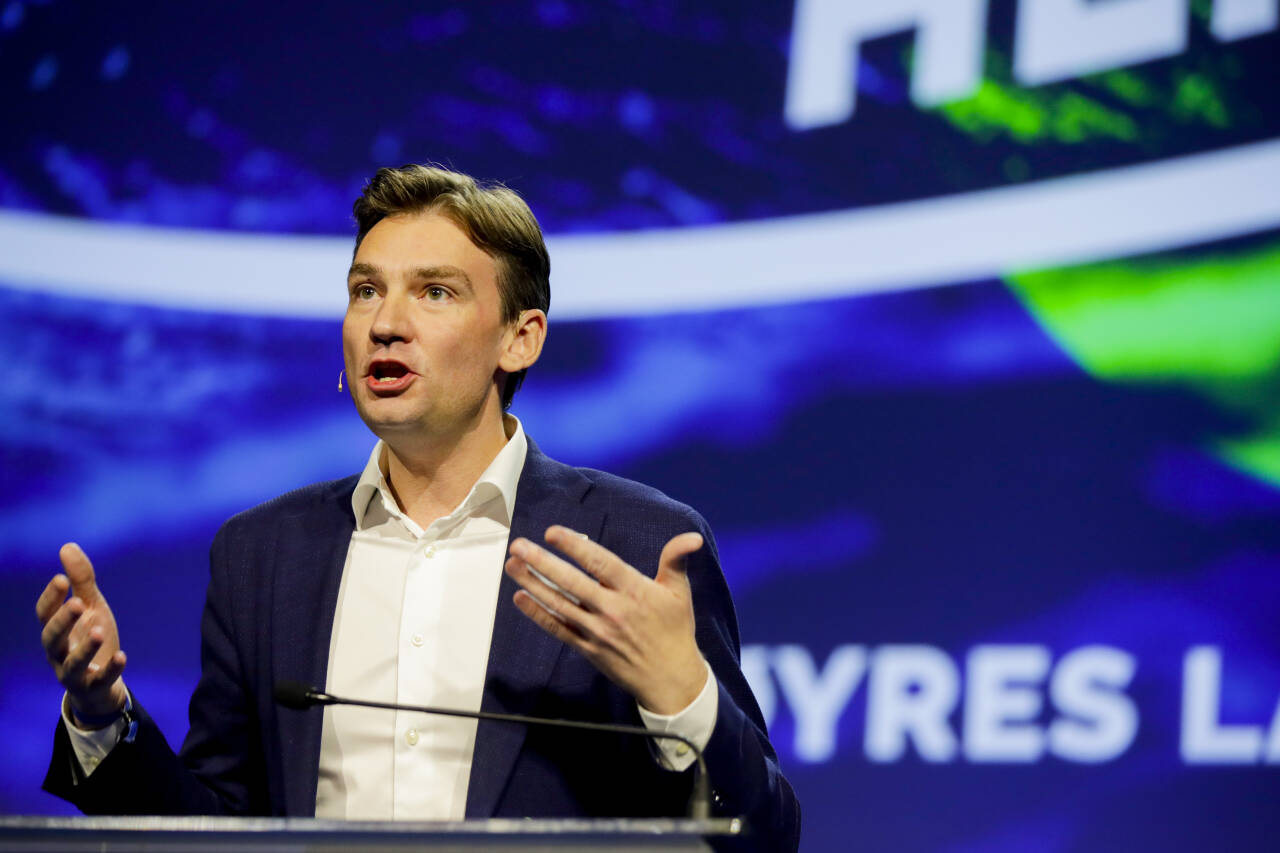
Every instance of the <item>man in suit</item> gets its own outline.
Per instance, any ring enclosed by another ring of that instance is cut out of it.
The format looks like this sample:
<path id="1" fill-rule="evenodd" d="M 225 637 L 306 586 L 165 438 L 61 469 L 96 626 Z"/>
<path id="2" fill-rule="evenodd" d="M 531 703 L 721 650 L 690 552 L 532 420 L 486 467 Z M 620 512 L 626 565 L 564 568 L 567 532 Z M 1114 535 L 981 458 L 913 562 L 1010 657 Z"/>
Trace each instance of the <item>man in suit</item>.
<path id="1" fill-rule="evenodd" d="M 516 194 L 437 167 L 380 169 L 354 205 L 358 229 L 343 329 L 345 371 L 358 412 L 379 440 L 362 475 L 298 490 L 234 517 L 218 534 L 211 550 L 211 578 L 202 627 L 202 676 L 191 701 L 191 730 L 175 755 L 121 677 L 126 663 L 114 619 L 79 546 L 63 546 L 63 567 L 36 602 L 47 656 L 66 692 L 46 788 L 92 813 L 261 814 L 397 819 L 517 816 L 679 814 L 690 790 L 692 754 L 678 743 L 346 708 L 307 712 L 281 710 L 272 701 L 272 685 L 286 679 L 325 684 L 331 693 L 412 703 L 627 723 L 682 735 L 705 749 L 719 814 L 747 816 L 758 849 L 795 849 L 800 809 L 768 742 L 758 708 L 740 671 L 736 620 L 706 523 L 694 511 L 649 488 L 604 473 L 560 465 L 541 453 L 506 409 L 546 338 L 550 263 L 536 219 Z"/>

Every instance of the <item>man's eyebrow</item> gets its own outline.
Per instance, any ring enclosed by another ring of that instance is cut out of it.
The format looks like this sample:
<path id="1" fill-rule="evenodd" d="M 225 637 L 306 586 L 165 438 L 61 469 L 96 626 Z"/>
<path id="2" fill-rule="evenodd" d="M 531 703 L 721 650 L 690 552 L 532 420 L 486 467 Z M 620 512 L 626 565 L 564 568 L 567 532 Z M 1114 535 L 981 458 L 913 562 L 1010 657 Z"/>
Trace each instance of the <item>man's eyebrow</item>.
<path id="1" fill-rule="evenodd" d="M 459 282 L 467 288 L 472 290 L 472 283 L 466 272 L 460 268 L 450 265 L 439 265 L 428 267 L 421 267 L 414 269 L 412 273 L 413 277 L 419 280 L 453 280 Z"/>
<path id="2" fill-rule="evenodd" d="M 472 283 L 466 272 L 460 268 L 450 265 L 438 265 L 436 266 L 415 268 L 411 272 L 411 276 L 417 280 L 448 280 L 457 281 L 468 289 L 473 289 Z M 356 262 L 351 265 L 348 274 L 348 279 L 363 276 L 378 279 L 385 277 L 383 269 L 377 265 L 364 262 Z"/>
<path id="3" fill-rule="evenodd" d="M 383 272 L 381 268 L 375 265 L 364 262 L 356 262 L 351 265 L 348 274 L 348 279 L 358 276 L 367 276 L 373 278 L 380 278 Z"/>

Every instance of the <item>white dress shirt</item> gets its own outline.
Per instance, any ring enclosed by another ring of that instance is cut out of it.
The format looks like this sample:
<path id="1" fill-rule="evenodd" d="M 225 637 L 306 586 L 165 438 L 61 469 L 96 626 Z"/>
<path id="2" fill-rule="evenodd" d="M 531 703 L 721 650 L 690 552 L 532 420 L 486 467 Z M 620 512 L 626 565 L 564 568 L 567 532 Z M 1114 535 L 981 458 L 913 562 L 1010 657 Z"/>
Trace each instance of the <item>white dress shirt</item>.
<path id="1" fill-rule="evenodd" d="M 519 420 L 507 415 L 507 442 L 456 509 L 423 529 L 400 510 L 385 480 L 385 445 L 379 440 L 353 492 L 352 506 L 356 523 L 344 568 L 331 638 L 326 690 L 342 696 L 478 711 L 481 703 L 498 594 L 519 479 L 529 447 Z M 325 707 L 316 802 L 316 817 L 356 819 L 458 820 L 464 817 L 477 724 L 474 720 L 363 708 Z M 717 685 L 708 665 L 708 679 L 699 697 L 676 715 L 657 715 L 639 707 L 641 719 L 649 730 L 681 734 L 703 748 L 710 739 L 718 709 Z M 121 735 L 122 724 L 87 732 L 72 724 L 65 700 L 63 710 L 74 751 L 86 774 L 92 773 Z M 694 756 L 678 741 L 655 741 L 655 758 L 668 769 L 684 770 Z"/>
<path id="2" fill-rule="evenodd" d="M 384 444 L 376 446 L 351 498 L 356 525 L 342 578 L 329 655 L 327 690 L 340 695 L 476 711 L 480 709 L 493 623 L 517 485 L 527 451 L 527 442 L 519 426 L 459 506 L 424 529 L 400 511 L 387 483 Z M 477 726 L 474 720 L 363 708 L 325 707 L 316 803 L 318 817 L 361 819 L 457 819 L 463 816 Z"/>

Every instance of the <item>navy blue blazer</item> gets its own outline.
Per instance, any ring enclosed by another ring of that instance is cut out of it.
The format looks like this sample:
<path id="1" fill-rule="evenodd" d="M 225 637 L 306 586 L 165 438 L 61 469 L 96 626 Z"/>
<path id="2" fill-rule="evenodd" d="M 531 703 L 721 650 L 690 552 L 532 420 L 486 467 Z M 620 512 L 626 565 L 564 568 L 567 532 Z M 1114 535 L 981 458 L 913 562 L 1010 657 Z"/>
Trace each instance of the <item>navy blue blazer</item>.
<path id="1" fill-rule="evenodd" d="M 312 816 L 315 808 L 323 713 L 280 708 L 272 699 L 272 686 L 283 679 L 323 685 L 340 582 L 354 523 L 350 499 L 358 478 L 352 477 L 294 491 L 229 519 L 211 545 L 211 576 L 202 624 L 201 677 L 190 704 L 190 730 L 178 755 L 138 703 L 139 730 L 133 743 L 118 745 L 87 780 L 79 772 L 60 722 L 45 788 L 92 814 L 215 814 Z M 799 845 L 799 805 L 764 731 L 763 719 L 738 665 L 739 641 L 735 614 L 710 531 L 700 514 L 649 487 L 601 472 L 564 466 L 543 455 L 532 441 L 520 480 L 510 536 L 540 541 L 547 526 L 560 523 L 586 534 L 635 567 L 654 573 L 663 544 L 677 534 L 696 529 L 707 544 L 688 559 L 699 647 L 719 681 L 719 712 L 706 754 L 717 814 L 746 817 L 752 833 L 748 848 L 791 851 Z M 677 816 L 685 813 L 692 772 L 672 773 L 657 766 L 644 739 L 481 721 L 478 728 L 466 808 L 466 817 L 569 816 Z M 641 724 L 633 698 L 604 677 L 581 655 L 544 632 L 514 607 L 515 582 L 503 574 L 481 707 L 490 711 Z"/>

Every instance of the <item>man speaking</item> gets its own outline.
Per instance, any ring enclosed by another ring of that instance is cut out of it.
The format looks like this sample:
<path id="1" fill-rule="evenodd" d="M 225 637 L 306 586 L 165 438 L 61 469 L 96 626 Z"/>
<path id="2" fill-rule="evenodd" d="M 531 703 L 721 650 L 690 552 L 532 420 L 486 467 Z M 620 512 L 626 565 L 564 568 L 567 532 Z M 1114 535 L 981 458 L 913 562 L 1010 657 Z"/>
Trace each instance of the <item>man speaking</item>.
<path id="1" fill-rule="evenodd" d="M 275 705 L 272 686 L 287 680 L 326 685 L 328 692 L 362 699 L 638 725 L 703 746 L 714 789 L 713 812 L 748 818 L 750 846 L 764 850 L 796 849 L 800 809 L 766 736 L 760 712 L 739 668 L 736 618 L 706 522 L 695 512 L 651 488 L 597 471 L 567 467 L 544 456 L 507 409 L 528 368 L 538 359 L 547 331 L 550 262 L 536 218 L 515 192 L 436 167 L 380 169 L 353 206 L 358 228 L 343 329 L 345 379 L 361 418 L 379 439 L 361 475 L 299 489 L 233 517 L 211 545 L 211 575 L 201 627 L 201 676 L 190 703 L 190 732 L 176 755 L 122 679 L 126 661 L 114 619 L 83 551 L 69 543 L 59 553 L 65 573 L 54 577 L 36 602 L 46 654 L 66 692 L 45 788 L 90 813 L 281 815 L 412 820 L 531 816 L 652 816 L 681 814 L 690 793 L 693 753 L 679 742 L 349 707 L 300 712 Z"/>

